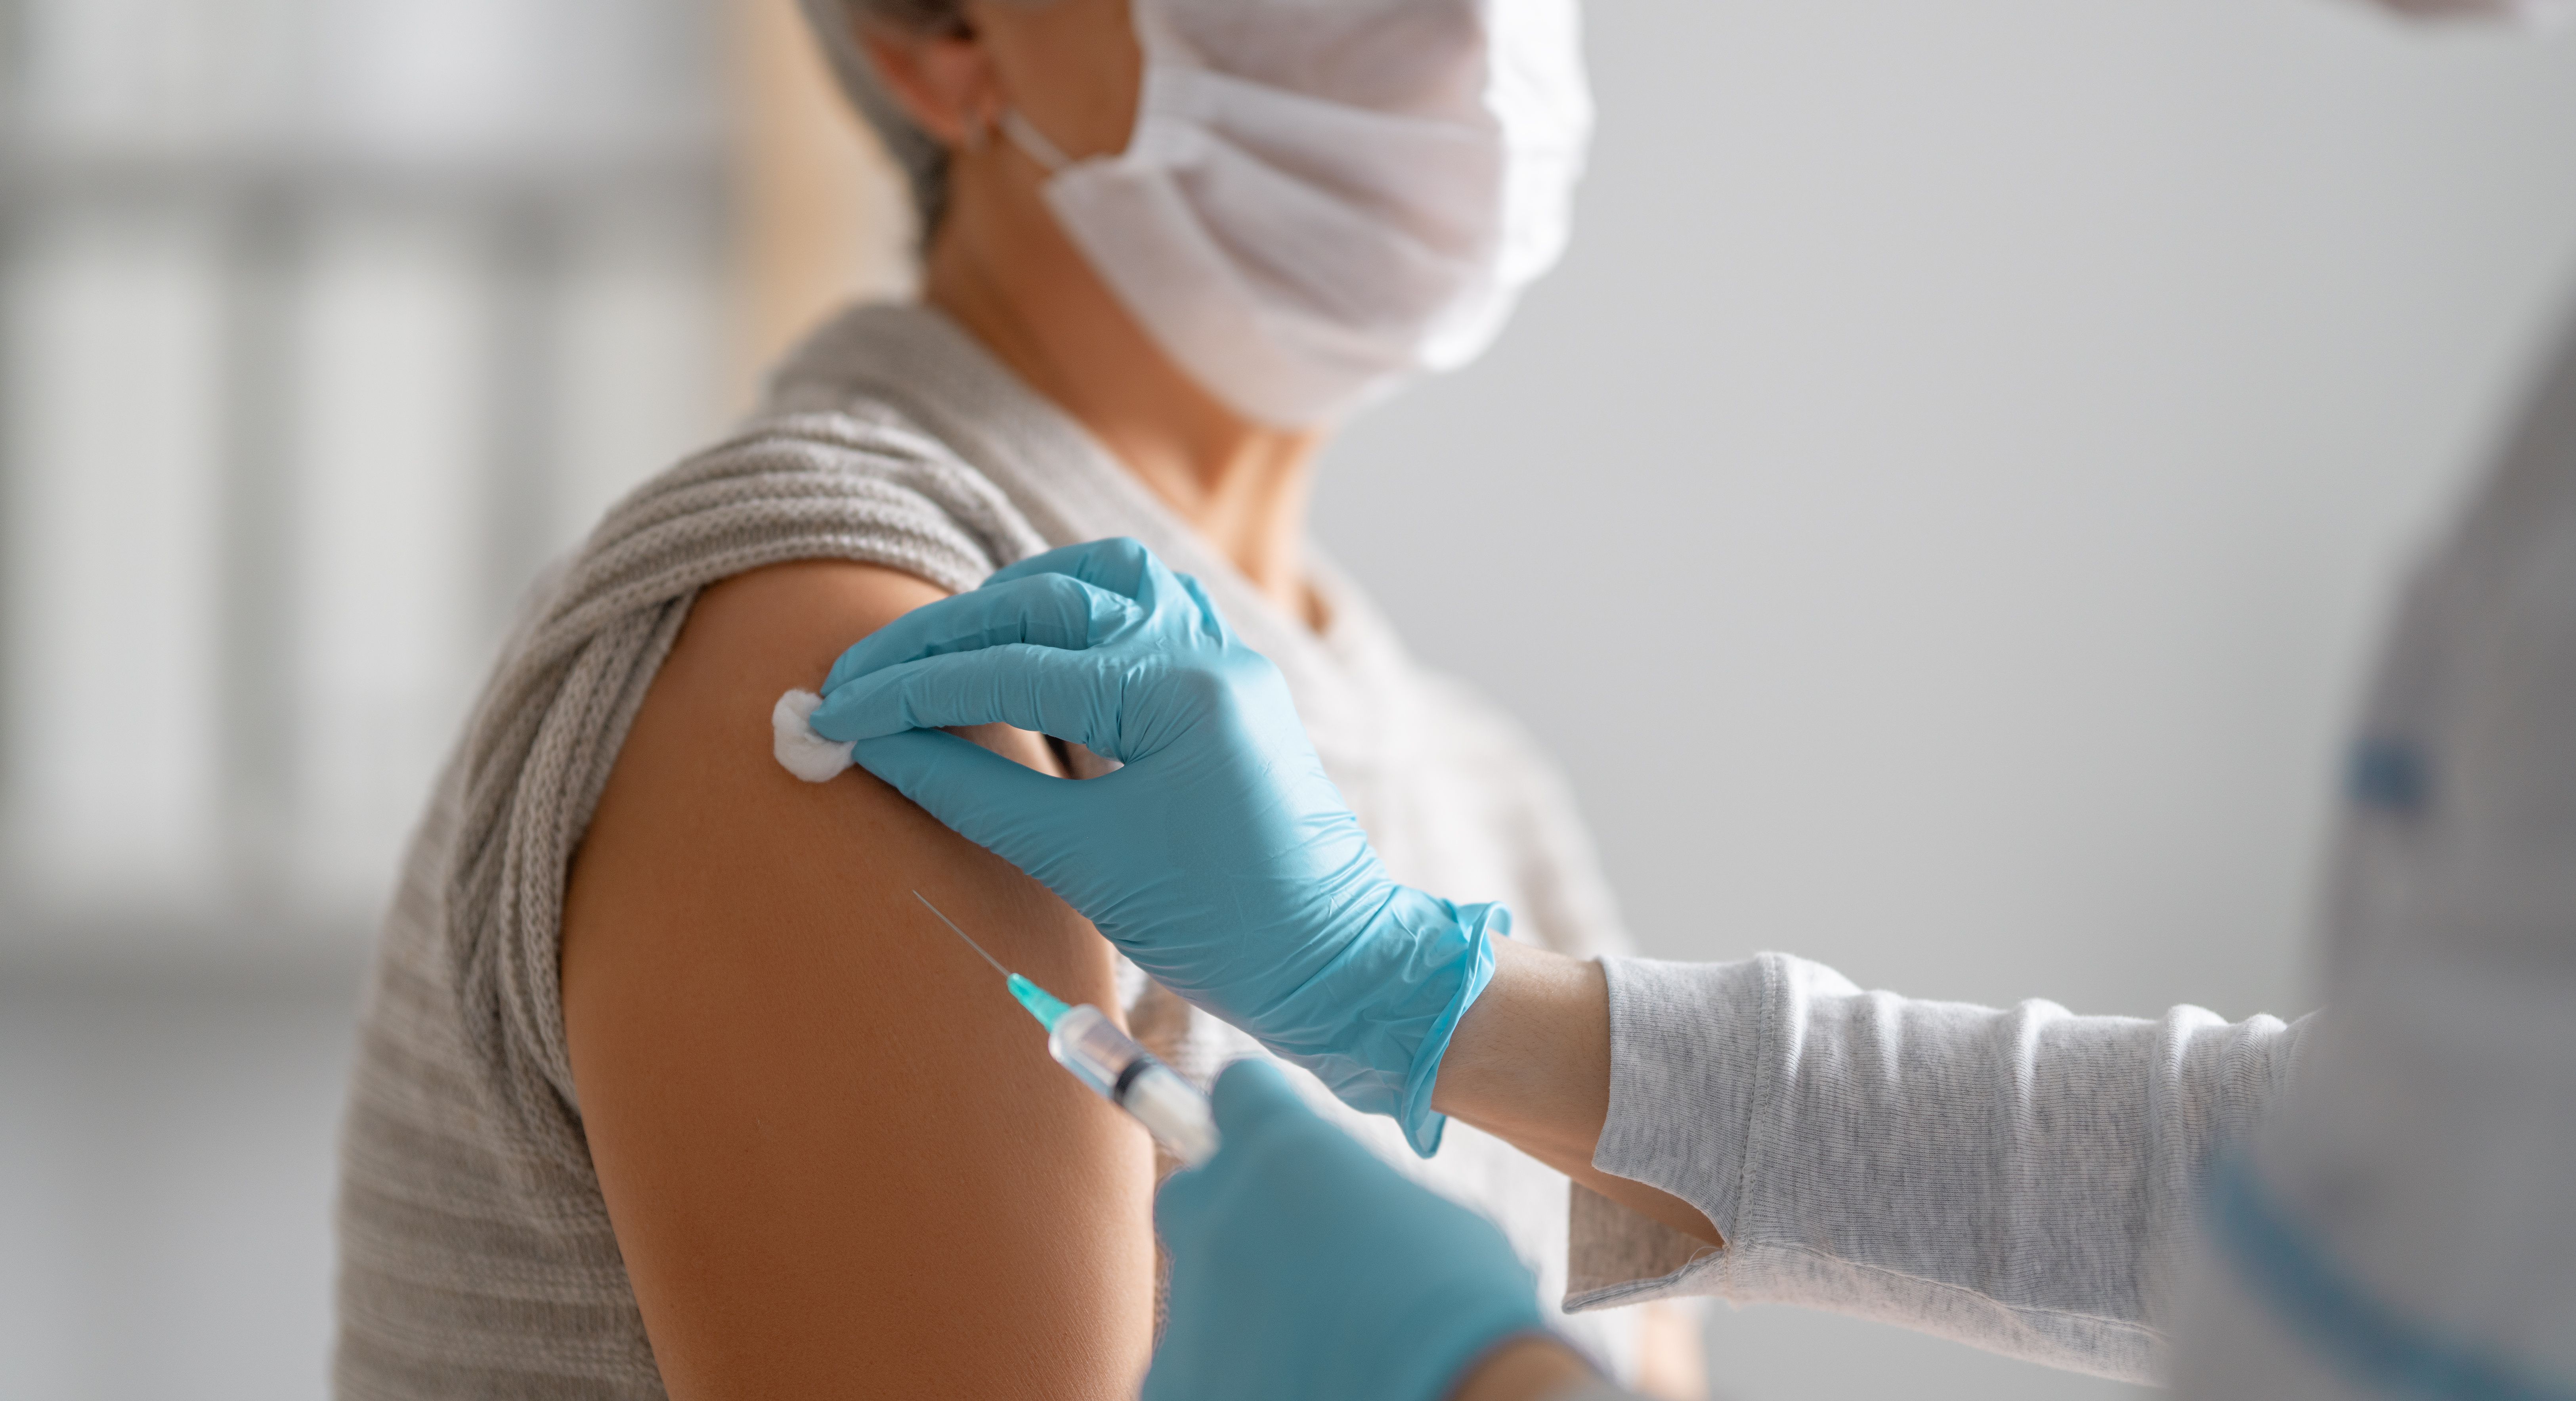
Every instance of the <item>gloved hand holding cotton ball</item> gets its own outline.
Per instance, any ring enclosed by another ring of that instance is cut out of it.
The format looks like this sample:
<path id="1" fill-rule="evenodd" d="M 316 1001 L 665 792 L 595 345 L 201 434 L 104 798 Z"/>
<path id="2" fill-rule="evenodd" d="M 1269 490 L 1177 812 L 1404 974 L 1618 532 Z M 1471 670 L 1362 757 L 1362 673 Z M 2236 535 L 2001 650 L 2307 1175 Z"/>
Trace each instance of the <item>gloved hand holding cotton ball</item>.
<path id="1" fill-rule="evenodd" d="M 1460 1019 L 1492 975 L 1491 937 L 1509 932 L 1501 905 L 1457 905 L 1393 881 L 1315 754 L 1277 670 L 1232 633 L 1194 580 L 1173 573 L 1138 542 L 1121 539 L 1056 549 L 995 573 L 982 587 L 918 609 L 854 646 L 834 665 L 814 706 L 792 694 L 779 702 L 779 759 L 802 777 L 838 772 L 837 747 L 945 823 L 1047 885 L 1160 983 L 1315 1073 L 1352 1107 L 1396 1116 L 1418 1152 L 1436 1148 L 1444 1121 L 1429 1104 L 1439 1062 Z M 941 729 L 998 722 L 1045 733 L 1123 764 L 1118 771 L 1082 781 L 1038 773 Z"/>

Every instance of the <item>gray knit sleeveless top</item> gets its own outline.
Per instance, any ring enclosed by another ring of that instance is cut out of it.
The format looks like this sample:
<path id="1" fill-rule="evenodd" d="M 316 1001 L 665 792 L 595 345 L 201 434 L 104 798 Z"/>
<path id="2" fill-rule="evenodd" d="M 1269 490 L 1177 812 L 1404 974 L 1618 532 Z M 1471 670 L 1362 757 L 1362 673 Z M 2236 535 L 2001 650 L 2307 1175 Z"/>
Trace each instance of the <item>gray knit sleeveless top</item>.
<path id="1" fill-rule="evenodd" d="M 1324 760 L 1399 877 L 1457 899 L 1510 901 L 1522 936 L 1579 954 L 1619 948 L 1615 917 L 1560 787 L 1509 722 L 1410 662 L 1363 598 L 1327 566 L 1318 575 L 1336 621 L 1322 637 L 1275 609 L 1084 435 L 935 311 L 885 306 L 856 309 L 823 329 L 778 374 L 767 407 L 740 433 L 651 481 L 620 503 L 538 592 L 492 673 L 415 836 L 380 941 L 342 1140 L 335 1389 L 342 1398 L 658 1398 L 664 1392 L 585 1145 L 556 981 L 567 868 L 636 710 L 699 590 L 727 576 L 794 559 L 845 559 L 901 568 L 951 591 L 971 588 L 993 569 L 1061 542 L 1133 534 L 1203 582 L 1241 632 L 1282 667 Z M 1410 1173 L 1492 1214 L 1539 1269 L 1548 1301 L 1563 1290 L 1568 1195 L 1563 1177 L 1456 1123 L 1437 1159 L 1416 1164 L 1388 1125 L 1334 1107 L 1345 1124 Z M 1124 967 L 1119 987 L 1136 1030 L 1185 1073 L 1205 1075 L 1254 1047 Z M 1562 1321 L 1615 1365 L 1629 1350 L 1622 1321 L 1592 1314 Z"/>

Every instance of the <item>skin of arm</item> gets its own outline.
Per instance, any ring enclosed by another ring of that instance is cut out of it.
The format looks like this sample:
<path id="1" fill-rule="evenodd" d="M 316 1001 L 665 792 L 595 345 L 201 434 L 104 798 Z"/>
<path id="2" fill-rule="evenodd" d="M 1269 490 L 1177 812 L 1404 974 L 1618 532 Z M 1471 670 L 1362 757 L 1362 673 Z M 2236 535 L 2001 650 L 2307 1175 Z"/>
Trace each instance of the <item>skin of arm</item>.
<path id="1" fill-rule="evenodd" d="M 1526 1337 L 1513 1340 L 1494 1350 L 1462 1375 L 1452 1401 L 1543 1401 L 1566 1394 L 1596 1379 L 1597 1374 L 1569 1348 L 1549 1338 Z"/>
<path id="2" fill-rule="evenodd" d="M 1600 965 L 1502 938 L 1494 943 L 1496 966 L 1492 980 L 1463 1017 L 1441 1062 L 1433 1100 L 1435 1108 L 1502 1138 L 1604 1196 L 1686 1234 L 1722 1247 L 1722 1236 L 1698 1209 L 1660 1190 L 1592 1167 L 1610 1105 L 1611 1025 L 1606 978 Z"/>
<path id="3" fill-rule="evenodd" d="M 1042 1032 L 1005 994 L 996 976 L 912 898 L 918 888 L 1003 961 L 1068 1000 L 1116 1009 L 1108 945 L 1044 889 L 855 769 L 822 786 L 798 782 L 772 760 L 768 713 L 782 690 L 814 686 L 847 643 L 941 594 L 918 578 L 853 563 L 800 563 L 740 575 L 704 593 L 635 719 L 570 876 L 561 961 L 564 1020 L 584 1125 L 619 1244 L 667 1390 L 679 1401 L 758 1396 L 1130 1396 L 1149 1358 L 1153 1314 L 1152 1155 L 1147 1136 L 1049 1061 Z M 1043 740 L 1009 730 L 972 737 L 1035 767 L 1053 767 Z"/>

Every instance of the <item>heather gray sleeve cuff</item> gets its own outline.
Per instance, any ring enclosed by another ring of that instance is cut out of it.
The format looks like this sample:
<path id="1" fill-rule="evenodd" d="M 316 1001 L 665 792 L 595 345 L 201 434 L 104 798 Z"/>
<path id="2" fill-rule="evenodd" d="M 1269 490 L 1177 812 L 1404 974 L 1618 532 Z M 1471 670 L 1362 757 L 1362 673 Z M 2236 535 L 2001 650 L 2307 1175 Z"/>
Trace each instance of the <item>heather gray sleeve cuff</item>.
<path id="1" fill-rule="evenodd" d="M 1699 1208 L 1723 1236 L 1732 1239 L 1768 1004 L 1778 974 L 1766 958 L 1717 965 L 1604 957 L 1612 1026 L 1611 1105 L 1593 1165 L 1604 1171 L 1659 1188 Z M 1715 1291 L 1691 1286 L 1691 1276 L 1714 1269 L 1719 1251 L 1575 1184 L 1572 1192 L 1567 1311 Z"/>
<path id="2" fill-rule="evenodd" d="M 1593 1163 L 1602 1170 L 1655 1186 L 1698 1207 L 1722 1235 L 1732 1237 L 1766 1036 L 1772 1016 L 1782 956 L 1768 955 L 1730 964 L 1690 964 L 1626 958 L 1604 958 L 1612 1025 L 1611 1106 Z"/>

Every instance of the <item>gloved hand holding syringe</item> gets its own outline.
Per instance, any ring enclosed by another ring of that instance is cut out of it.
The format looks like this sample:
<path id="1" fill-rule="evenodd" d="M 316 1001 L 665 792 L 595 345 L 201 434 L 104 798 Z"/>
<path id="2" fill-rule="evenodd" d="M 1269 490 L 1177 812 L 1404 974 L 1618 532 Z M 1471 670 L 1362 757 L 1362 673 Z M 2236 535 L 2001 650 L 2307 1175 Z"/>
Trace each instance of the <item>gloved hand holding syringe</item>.
<path id="1" fill-rule="evenodd" d="M 1100 1008 L 1088 1004 L 1068 1006 L 1026 977 L 1005 968 L 917 890 L 914 897 L 1006 979 L 1008 991 L 1047 1031 L 1050 1055 L 1092 1089 L 1141 1123 L 1185 1166 L 1199 1166 L 1215 1153 L 1219 1139 L 1207 1097 L 1121 1030 Z"/>

